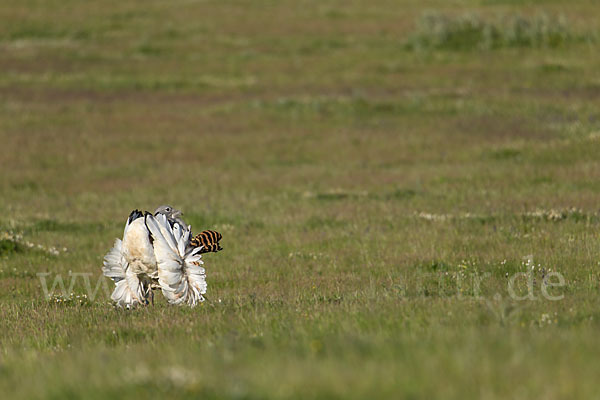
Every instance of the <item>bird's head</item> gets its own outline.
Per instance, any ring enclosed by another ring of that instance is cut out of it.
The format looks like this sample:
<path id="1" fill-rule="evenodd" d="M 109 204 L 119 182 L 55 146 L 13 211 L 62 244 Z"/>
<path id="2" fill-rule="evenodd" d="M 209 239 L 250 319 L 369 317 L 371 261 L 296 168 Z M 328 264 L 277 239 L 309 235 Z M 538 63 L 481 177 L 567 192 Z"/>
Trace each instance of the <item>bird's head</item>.
<path id="1" fill-rule="evenodd" d="M 182 215 L 183 215 L 181 211 L 176 209 L 175 209 L 169 205 L 161 205 L 156 209 L 154 214 L 162 214 L 171 219 L 176 218 Z"/>

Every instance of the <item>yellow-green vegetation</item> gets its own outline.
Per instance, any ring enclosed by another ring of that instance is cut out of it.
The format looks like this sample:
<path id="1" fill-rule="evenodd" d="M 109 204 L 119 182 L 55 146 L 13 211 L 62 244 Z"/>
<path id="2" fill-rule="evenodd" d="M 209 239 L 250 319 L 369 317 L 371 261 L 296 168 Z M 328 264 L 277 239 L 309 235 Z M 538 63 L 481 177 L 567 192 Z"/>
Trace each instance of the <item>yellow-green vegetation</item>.
<path id="1" fill-rule="evenodd" d="M 305 1 L 7 0 L 0 5 L 0 393 L 13 399 L 194 398 L 287 399 L 335 398 L 480 399 L 590 399 L 598 396 L 600 307 L 599 195 L 600 191 L 600 92 L 599 9 L 595 1 L 507 0 Z M 113 284 L 101 275 L 102 259 L 122 230 L 131 209 L 152 209 L 166 202 L 179 208 L 195 230 L 212 229 L 222 232 L 224 252 L 205 255 L 209 300 L 195 309 L 171 307 L 157 293 L 155 306 L 129 311 L 113 309 L 109 297 Z M 51 285 L 63 278 L 65 291 Z"/>

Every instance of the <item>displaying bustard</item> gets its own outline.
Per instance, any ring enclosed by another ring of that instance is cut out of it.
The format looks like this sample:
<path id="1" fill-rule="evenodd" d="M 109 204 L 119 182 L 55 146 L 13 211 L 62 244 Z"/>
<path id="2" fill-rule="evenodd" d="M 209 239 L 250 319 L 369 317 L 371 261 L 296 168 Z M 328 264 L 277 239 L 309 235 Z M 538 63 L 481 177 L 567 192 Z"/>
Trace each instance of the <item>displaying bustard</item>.
<path id="1" fill-rule="evenodd" d="M 169 206 L 160 206 L 154 215 L 148 212 L 143 213 L 135 209 L 130 215 L 125 226 L 122 240 L 116 239 L 113 247 L 104 258 L 103 273 L 114 281 L 116 286 L 110 298 L 120 307 L 132 308 L 141 305 L 146 305 L 153 301 L 153 289 L 160 289 L 170 304 L 186 304 L 192 307 L 205 300 L 204 296 L 207 288 L 201 253 L 206 252 L 206 246 L 191 238 L 191 226 L 186 226 L 181 217 L 182 213 Z M 221 249 L 217 241 L 215 250 L 208 251 L 217 251 Z"/>

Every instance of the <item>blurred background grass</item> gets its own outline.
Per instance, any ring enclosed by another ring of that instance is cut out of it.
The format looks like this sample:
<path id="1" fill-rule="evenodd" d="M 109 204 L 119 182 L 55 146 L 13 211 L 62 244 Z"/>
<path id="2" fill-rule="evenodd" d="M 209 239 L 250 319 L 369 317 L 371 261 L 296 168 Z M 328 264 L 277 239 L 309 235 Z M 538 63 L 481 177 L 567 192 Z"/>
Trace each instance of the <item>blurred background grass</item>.
<path id="1" fill-rule="evenodd" d="M 106 1 L 102 2 L 11 0 L 0 3 L 0 210 L 0 344 L 0 387 L 15 398 L 95 398 L 136 396 L 182 398 L 363 398 L 367 396 L 405 398 L 592 398 L 596 395 L 598 310 L 598 152 L 600 148 L 598 13 L 595 1 L 309 1 Z M 100 277 L 101 262 L 132 208 L 151 209 L 166 202 L 180 208 L 194 228 L 222 231 L 224 252 L 206 257 L 210 301 L 193 310 L 169 307 L 164 304 L 130 313 L 113 310 L 102 287 L 97 298 L 80 300 L 87 291 L 84 280 L 75 280 L 72 299 L 46 302 L 37 272 L 68 278 L 68 273 L 91 273 L 92 289 Z M 526 269 L 525 259 L 535 260 L 535 302 L 507 300 L 507 275 Z M 553 302 L 541 297 L 540 286 L 549 268 L 565 275 L 564 300 Z M 476 298 L 472 277 L 485 274 L 481 299 Z M 456 276 L 465 277 L 465 292 L 457 296 Z"/>

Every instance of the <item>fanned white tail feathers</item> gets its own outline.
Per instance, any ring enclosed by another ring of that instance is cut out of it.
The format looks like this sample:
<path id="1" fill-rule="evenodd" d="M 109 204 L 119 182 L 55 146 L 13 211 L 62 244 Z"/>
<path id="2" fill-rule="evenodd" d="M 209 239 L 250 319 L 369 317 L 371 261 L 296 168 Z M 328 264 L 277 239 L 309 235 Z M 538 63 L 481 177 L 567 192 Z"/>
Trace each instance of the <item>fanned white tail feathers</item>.
<path id="1" fill-rule="evenodd" d="M 125 279 L 125 261 L 122 254 L 122 242 L 120 239 L 116 239 L 113 248 L 108 252 L 104 258 L 102 271 L 104 275 L 112 279 L 116 284 L 121 280 Z"/>
<path id="2" fill-rule="evenodd" d="M 160 286 L 164 295 L 171 304 L 186 304 L 194 306 L 203 301 L 207 287 L 205 277 L 205 270 L 200 265 L 204 263 L 201 261 L 200 248 L 195 248 L 189 245 L 190 228 L 176 223 L 171 226 L 165 215 L 159 214 L 154 217 L 149 215 L 145 221 L 154 240 L 153 245 L 158 268 L 158 278 Z"/>
<path id="3" fill-rule="evenodd" d="M 122 240 L 116 239 L 113 247 L 104 258 L 103 267 L 103 271 L 104 275 L 112 279 L 115 283 L 116 287 L 111 295 L 111 299 L 120 307 L 135 307 L 136 305 L 145 303 L 145 297 L 144 295 L 147 291 L 136 275 L 130 272 L 122 252 Z"/>

